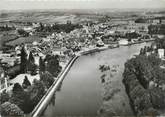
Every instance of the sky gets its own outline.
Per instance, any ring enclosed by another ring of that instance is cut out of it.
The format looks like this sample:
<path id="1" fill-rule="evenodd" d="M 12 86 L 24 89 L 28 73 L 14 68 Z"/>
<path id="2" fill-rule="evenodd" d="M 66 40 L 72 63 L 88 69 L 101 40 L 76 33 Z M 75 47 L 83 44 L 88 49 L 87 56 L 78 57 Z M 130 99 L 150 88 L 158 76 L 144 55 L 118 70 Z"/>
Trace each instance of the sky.
<path id="1" fill-rule="evenodd" d="M 0 0 L 0 10 L 19 10 L 24 9 L 22 10 L 37 9 L 107 9 L 116 8 L 118 9 L 133 8 L 139 9 L 144 8 L 164 8 L 165 10 L 165 0 Z"/>

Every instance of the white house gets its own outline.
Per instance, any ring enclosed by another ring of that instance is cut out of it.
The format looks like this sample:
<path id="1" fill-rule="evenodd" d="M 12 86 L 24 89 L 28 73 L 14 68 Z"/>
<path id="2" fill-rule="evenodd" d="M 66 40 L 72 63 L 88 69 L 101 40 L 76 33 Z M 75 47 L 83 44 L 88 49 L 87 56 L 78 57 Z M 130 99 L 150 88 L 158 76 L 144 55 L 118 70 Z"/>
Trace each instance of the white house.
<path id="1" fill-rule="evenodd" d="M 27 77 L 31 84 L 32 84 L 34 79 L 35 79 L 39 80 L 40 78 L 39 74 L 38 74 L 34 76 L 33 76 L 29 74 L 21 74 L 17 75 L 14 79 L 10 80 L 10 84 L 14 84 L 13 85 L 16 83 L 20 83 L 18 84 L 22 85 L 25 77 L 26 75 Z"/>
<path id="2" fill-rule="evenodd" d="M 4 91 L 5 89 L 6 91 L 9 85 L 8 84 L 8 77 L 5 77 L 5 74 L 3 68 L 0 67 L 0 93 Z"/>
<path id="3" fill-rule="evenodd" d="M 31 27 L 24 27 L 23 29 L 28 32 L 32 31 L 34 29 Z"/>
<path id="4" fill-rule="evenodd" d="M 118 45 L 128 45 L 128 40 L 126 39 L 122 39 L 121 40 L 120 39 L 118 43 L 120 44 Z"/>
<path id="5" fill-rule="evenodd" d="M 16 46 L 15 49 L 16 55 L 17 55 L 21 54 L 21 47 L 20 46 Z"/>
<path id="6" fill-rule="evenodd" d="M 164 49 L 158 49 L 158 52 L 159 58 L 164 58 Z"/>

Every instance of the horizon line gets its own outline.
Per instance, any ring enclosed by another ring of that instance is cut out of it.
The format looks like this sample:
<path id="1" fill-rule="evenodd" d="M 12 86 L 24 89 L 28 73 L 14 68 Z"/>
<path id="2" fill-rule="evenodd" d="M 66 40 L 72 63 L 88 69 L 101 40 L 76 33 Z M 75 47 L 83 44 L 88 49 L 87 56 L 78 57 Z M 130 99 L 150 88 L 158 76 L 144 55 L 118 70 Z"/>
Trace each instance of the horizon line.
<path id="1" fill-rule="evenodd" d="M 157 8 L 153 7 L 155 8 L 54 8 L 56 9 L 43 8 L 29 9 L 18 9 L 20 8 L 16 9 L 0 9 L 0 11 L 19 11 L 17 10 L 25 11 L 40 10 L 46 10 L 44 11 L 51 10 L 152 10 L 150 9 L 157 10 L 164 10 L 165 12 L 165 8 L 164 7 L 160 8 L 162 7 Z"/>

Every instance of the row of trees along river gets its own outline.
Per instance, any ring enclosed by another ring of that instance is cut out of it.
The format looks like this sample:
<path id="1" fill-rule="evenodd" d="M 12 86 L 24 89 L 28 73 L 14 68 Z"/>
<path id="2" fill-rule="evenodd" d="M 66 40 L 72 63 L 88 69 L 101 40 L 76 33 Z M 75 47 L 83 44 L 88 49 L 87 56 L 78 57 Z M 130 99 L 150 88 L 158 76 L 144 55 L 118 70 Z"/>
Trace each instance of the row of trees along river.
<path id="1" fill-rule="evenodd" d="M 127 93 L 129 97 L 131 105 L 136 115 L 141 116 L 146 116 L 144 115 L 153 116 L 160 115 L 164 115 L 165 109 L 165 69 L 159 67 L 165 65 L 164 61 L 161 60 L 158 56 L 158 49 L 165 49 L 165 40 L 163 39 L 158 39 L 160 40 L 156 40 L 156 44 L 157 48 L 153 49 L 150 47 L 142 49 L 141 50 L 140 55 L 136 56 L 136 58 L 133 58 L 129 60 L 125 63 L 125 68 L 123 76 L 124 76 L 123 82 L 126 88 Z M 147 53 L 151 53 L 149 54 L 147 56 Z"/>

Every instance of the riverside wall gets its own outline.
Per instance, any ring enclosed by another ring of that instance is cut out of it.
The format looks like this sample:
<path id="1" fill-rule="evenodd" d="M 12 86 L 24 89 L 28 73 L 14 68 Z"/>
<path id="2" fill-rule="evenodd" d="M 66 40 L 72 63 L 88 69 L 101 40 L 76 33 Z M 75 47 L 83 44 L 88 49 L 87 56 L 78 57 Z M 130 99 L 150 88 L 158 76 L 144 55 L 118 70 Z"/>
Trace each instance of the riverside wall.
<path id="1" fill-rule="evenodd" d="M 54 94 L 54 92 L 56 92 L 60 84 L 63 80 L 65 76 L 66 75 L 73 64 L 78 57 L 79 56 L 76 56 L 72 58 L 61 73 L 58 75 L 57 80 L 55 80 L 51 87 L 50 87 L 46 93 L 42 98 L 40 101 L 31 113 L 31 115 L 32 117 L 36 117 L 40 116 L 49 103 L 51 99 Z"/>

